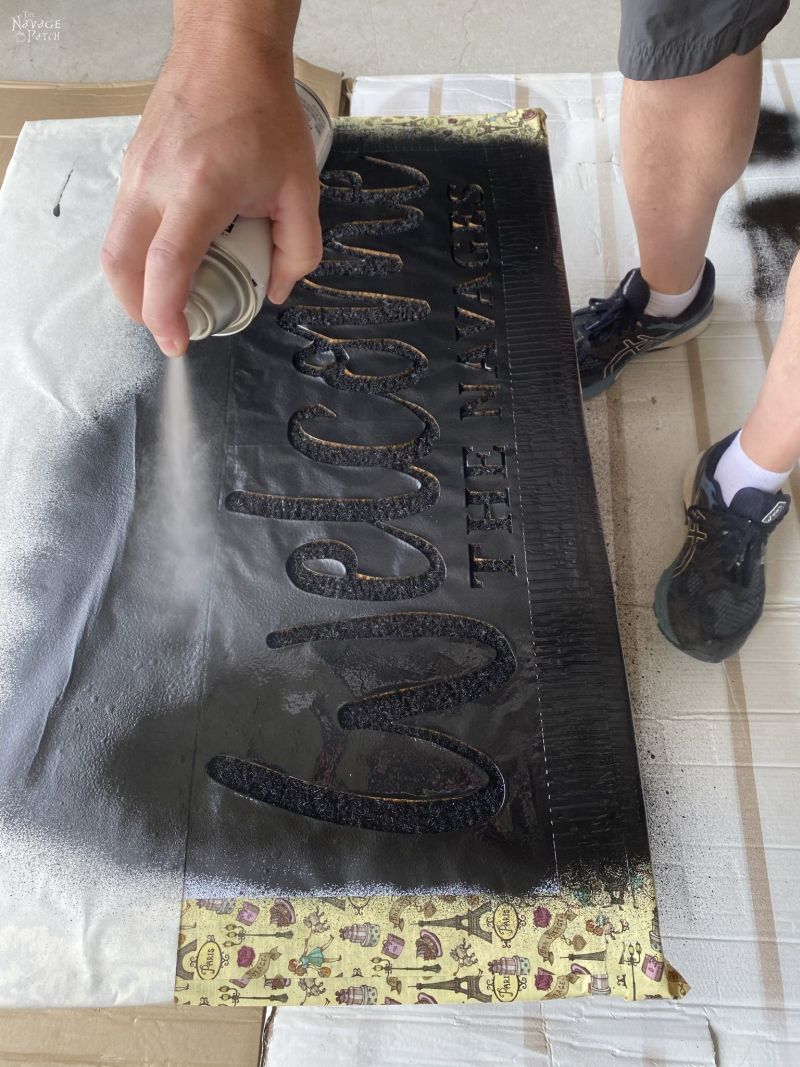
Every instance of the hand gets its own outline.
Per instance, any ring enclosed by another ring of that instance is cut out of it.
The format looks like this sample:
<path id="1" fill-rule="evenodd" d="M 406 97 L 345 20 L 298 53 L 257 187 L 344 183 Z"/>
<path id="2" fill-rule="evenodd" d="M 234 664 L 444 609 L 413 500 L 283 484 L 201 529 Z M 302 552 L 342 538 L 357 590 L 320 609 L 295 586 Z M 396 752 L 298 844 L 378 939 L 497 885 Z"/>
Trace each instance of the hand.
<path id="1" fill-rule="evenodd" d="M 276 52 L 265 38 L 243 26 L 207 19 L 183 22 L 123 160 L 120 189 L 101 254 L 101 263 L 118 301 L 133 319 L 148 326 L 165 355 L 183 355 L 188 343 L 188 328 L 183 312 L 193 275 L 210 243 L 237 216 L 271 218 L 274 249 L 267 297 L 274 303 L 283 303 L 296 281 L 315 268 L 323 255 L 318 213 L 319 185 L 310 133 L 294 85 L 290 50 Z"/>

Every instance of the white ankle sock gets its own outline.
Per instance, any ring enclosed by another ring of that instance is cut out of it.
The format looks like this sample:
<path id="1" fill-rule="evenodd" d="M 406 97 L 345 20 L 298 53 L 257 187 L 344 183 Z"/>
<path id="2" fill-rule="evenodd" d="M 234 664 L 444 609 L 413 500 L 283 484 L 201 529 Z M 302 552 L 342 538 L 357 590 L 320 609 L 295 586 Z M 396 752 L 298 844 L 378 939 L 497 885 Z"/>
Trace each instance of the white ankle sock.
<path id="1" fill-rule="evenodd" d="M 725 504 L 729 506 L 736 493 L 742 488 L 751 487 L 770 493 L 775 493 L 780 489 L 792 471 L 780 472 L 770 471 L 756 464 L 743 450 L 740 442 L 741 430 L 728 447 L 718 462 L 713 476 L 720 486 Z"/>
<path id="2" fill-rule="evenodd" d="M 699 291 L 705 269 L 705 263 L 692 286 L 686 292 L 679 294 L 664 294 L 651 289 L 649 301 L 643 312 L 648 316 L 668 317 L 673 318 L 681 314 L 692 302 Z"/>

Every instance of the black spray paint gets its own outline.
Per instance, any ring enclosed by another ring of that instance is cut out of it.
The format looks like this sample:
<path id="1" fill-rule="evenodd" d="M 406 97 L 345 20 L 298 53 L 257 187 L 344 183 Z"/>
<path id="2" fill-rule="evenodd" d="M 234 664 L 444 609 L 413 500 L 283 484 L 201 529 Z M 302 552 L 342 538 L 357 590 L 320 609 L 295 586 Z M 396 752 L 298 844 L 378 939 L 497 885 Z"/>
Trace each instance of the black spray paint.
<path id="1" fill-rule="evenodd" d="M 748 237 L 754 264 L 754 273 L 751 294 L 758 303 L 782 299 L 785 288 L 786 280 L 797 252 L 800 235 L 800 190 L 791 187 L 777 193 L 749 199 L 735 212 L 734 223 Z M 796 115 L 768 108 L 762 108 L 750 164 L 755 166 L 785 164 L 800 157 L 800 118 Z"/>
<path id="2" fill-rule="evenodd" d="M 761 108 L 756 135 L 750 158 L 750 164 L 757 164 L 781 162 L 788 162 L 800 153 L 800 118 L 795 114 L 766 107 Z"/>

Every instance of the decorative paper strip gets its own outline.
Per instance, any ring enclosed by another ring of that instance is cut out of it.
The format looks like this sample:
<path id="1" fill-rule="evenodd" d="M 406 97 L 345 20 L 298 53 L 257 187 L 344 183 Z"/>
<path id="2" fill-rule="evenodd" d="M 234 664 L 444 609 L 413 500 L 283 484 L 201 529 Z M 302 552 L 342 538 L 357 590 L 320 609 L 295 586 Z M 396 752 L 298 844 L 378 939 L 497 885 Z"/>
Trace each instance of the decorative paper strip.
<path id="1" fill-rule="evenodd" d="M 203 899 L 184 902 L 176 983 L 176 1001 L 201 1004 L 326 1004 L 359 1005 L 472 1001 L 488 1003 L 587 995 L 648 999 L 682 997 L 689 987 L 663 957 L 651 874 L 644 867 L 621 895 L 577 891 L 571 899 L 565 894 L 504 900 L 476 895 L 333 897 Z"/>

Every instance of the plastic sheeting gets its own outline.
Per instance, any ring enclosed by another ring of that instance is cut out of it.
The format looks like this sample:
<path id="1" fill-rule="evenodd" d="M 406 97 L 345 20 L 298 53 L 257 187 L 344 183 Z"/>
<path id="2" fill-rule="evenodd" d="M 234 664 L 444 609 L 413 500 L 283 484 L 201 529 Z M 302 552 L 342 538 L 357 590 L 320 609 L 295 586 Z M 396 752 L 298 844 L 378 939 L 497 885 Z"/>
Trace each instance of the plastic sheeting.
<path id="1" fill-rule="evenodd" d="M 154 426 L 163 364 L 150 340 L 116 306 L 99 269 L 99 249 L 116 192 L 121 154 L 136 125 L 135 118 L 30 123 L 23 129 L 0 196 L 0 218 L 5 250 L 0 267 L 0 298 L 4 327 L 0 450 L 3 490 L 0 512 L 0 924 L 0 1003 L 18 1006 L 163 1002 L 169 999 L 181 893 L 188 790 L 175 732 L 180 713 L 179 693 L 190 699 L 197 679 L 186 650 L 186 630 L 163 608 L 163 566 L 148 556 L 137 531 L 146 520 L 149 459 L 142 438 Z M 155 812 L 159 831 L 148 825 L 135 798 L 147 777 L 160 790 Z M 117 594 L 122 569 L 139 577 L 122 600 Z M 66 179 L 57 216 L 53 210 Z"/>

